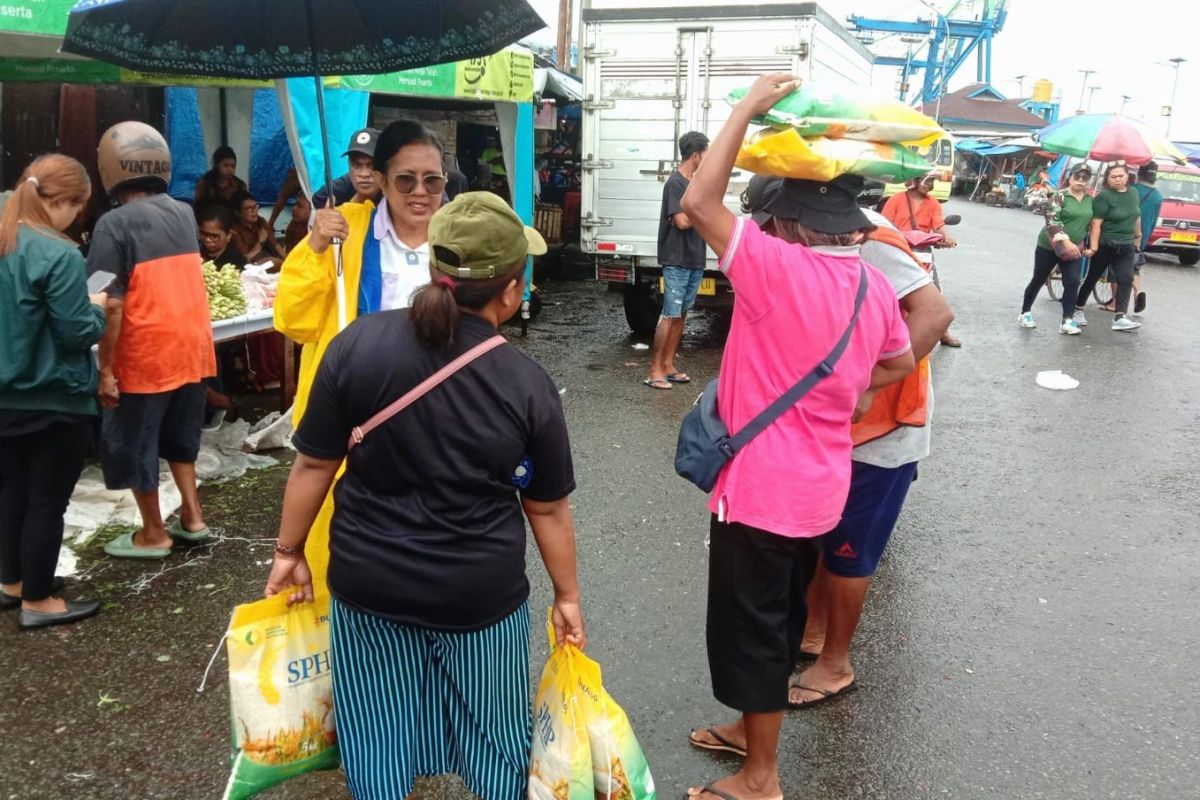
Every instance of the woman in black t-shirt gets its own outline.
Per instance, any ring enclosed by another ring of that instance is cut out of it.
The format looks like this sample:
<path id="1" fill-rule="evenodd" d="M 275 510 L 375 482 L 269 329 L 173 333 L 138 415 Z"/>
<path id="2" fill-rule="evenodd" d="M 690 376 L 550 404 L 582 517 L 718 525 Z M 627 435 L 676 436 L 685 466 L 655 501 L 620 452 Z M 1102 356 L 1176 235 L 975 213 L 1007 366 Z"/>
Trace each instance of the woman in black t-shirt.
<path id="1" fill-rule="evenodd" d="M 429 225 L 430 269 L 437 279 L 416 292 L 410 307 L 361 317 L 334 339 L 323 358 L 294 444 L 299 453 L 288 483 L 278 545 L 265 594 L 289 593 L 289 603 L 315 599 L 311 574 L 304 556 L 303 543 L 344 458 L 346 470 L 337 482 L 330 538 L 329 586 L 335 710 L 341 756 L 354 797 L 407 797 L 417 775 L 456 773 L 476 795 L 493 800 L 525 798 L 531 737 L 528 582 L 525 572 L 525 519 L 529 521 L 556 594 L 552 617 L 558 643 L 586 644 L 577 583 L 573 524 L 567 498 L 575 483 L 559 392 L 539 364 L 497 338 L 497 327 L 520 309 L 526 256 L 545 252 L 545 242 L 495 194 L 470 191 L 436 212 Z M 377 422 L 378 415 L 425 380 L 483 345 L 491 346 L 402 410 Z"/>

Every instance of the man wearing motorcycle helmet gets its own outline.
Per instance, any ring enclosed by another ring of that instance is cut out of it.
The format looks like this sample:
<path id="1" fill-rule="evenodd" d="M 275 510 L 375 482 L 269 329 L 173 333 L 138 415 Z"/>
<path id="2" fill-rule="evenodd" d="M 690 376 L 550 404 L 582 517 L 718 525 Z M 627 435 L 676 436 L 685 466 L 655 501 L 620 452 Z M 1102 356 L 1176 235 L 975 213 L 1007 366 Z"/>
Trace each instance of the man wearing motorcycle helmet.
<path id="1" fill-rule="evenodd" d="M 105 481 L 110 490 L 131 488 L 143 521 L 142 529 L 109 542 L 104 549 L 111 556 L 131 558 L 162 558 L 168 555 L 174 538 L 197 542 L 210 536 L 197 497 L 195 470 L 205 403 L 204 379 L 216 375 L 211 322 L 197 241 L 197 227 L 190 208 L 166 195 L 171 172 L 171 154 L 161 134 L 149 125 L 133 121 L 116 124 L 103 134 L 98 150 L 98 167 L 102 184 L 116 207 L 97 221 L 88 256 L 88 273 L 103 271 L 117 275 L 108 290 L 106 331 L 99 348 L 100 398 L 103 407 L 102 452 Z M 168 530 L 162 518 L 158 494 L 160 456 L 167 461 L 183 500 L 179 517 Z"/>

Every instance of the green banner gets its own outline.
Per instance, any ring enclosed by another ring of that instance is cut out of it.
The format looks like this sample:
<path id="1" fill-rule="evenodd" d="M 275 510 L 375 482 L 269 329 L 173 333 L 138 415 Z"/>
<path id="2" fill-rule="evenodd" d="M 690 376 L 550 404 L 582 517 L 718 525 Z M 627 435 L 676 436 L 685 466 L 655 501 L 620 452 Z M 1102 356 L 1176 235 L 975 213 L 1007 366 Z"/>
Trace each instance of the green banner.
<path id="1" fill-rule="evenodd" d="M 0 32 L 12 32 L 39 35 L 62 36 L 66 28 L 68 13 L 76 0 L 0 0 Z"/>
<path id="2" fill-rule="evenodd" d="M 453 97 L 455 90 L 455 64 L 442 64 L 429 67 L 380 75 L 346 76 L 336 80 L 336 86 L 348 89 L 388 94 L 407 95 Z"/>
<path id="3" fill-rule="evenodd" d="M 24 58 L 22 59 L 0 59 L 0 82 L 50 82 L 73 83 L 122 83 L 122 70 L 114 65 L 88 60 L 39 59 Z"/>

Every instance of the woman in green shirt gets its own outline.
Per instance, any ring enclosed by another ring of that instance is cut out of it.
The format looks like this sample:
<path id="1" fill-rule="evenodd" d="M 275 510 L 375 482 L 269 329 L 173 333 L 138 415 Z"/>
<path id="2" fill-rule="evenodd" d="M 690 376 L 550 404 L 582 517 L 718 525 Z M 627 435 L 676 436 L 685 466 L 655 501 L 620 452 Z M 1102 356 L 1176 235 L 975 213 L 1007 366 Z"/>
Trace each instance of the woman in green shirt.
<path id="1" fill-rule="evenodd" d="M 1142 237 L 1140 201 L 1137 192 L 1129 187 L 1129 171 L 1123 162 L 1116 162 L 1108 167 L 1105 173 L 1105 187 L 1093 200 L 1093 218 L 1089 233 L 1089 248 L 1095 253 L 1078 295 L 1075 321 L 1082 326 L 1087 324 L 1082 312 L 1087 298 L 1106 269 L 1110 272 L 1110 279 L 1117 283 L 1115 302 L 1116 311 L 1112 324 L 1113 331 L 1131 331 L 1141 327 L 1141 323 L 1129 319 L 1126 315 L 1132 290 L 1135 260 Z"/>
<path id="2" fill-rule="evenodd" d="M 20 177 L 0 219 L 0 609 L 19 609 L 19 627 L 26 629 L 73 622 L 97 613 L 99 602 L 66 600 L 58 596 L 63 584 L 53 577 L 63 537 L 63 515 L 85 460 L 92 424 L 97 414 L 98 371 L 91 349 L 105 331 L 104 294 L 88 296 L 84 262 L 76 245 L 61 234 L 77 218 L 92 190 L 85 167 L 70 157 L 54 154 L 37 158 Z"/>
<path id="3" fill-rule="evenodd" d="M 1093 201 L 1087 190 L 1092 173 L 1085 162 L 1072 169 L 1067 189 L 1056 196 L 1058 209 L 1051 223 L 1041 231 L 1035 250 L 1033 277 L 1025 290 L 1022 308 L 1018 323 L 1027 329 L 1036 327 L 1032 312 L 1033 302 L 1055 267 L 1059 267 L 1062 278 L 1062 319 L 1059 330 L 1061 334 L 1076 335 L 1082 333 L 1074 317 L 1077 292 L 1081 278 L 1083 258 L 1091 256 L 1093 252 L 1084 245 L 1094 213 Z M 1052 235 L 1050 231 L 1052 225 L 1056 231 Z"/>

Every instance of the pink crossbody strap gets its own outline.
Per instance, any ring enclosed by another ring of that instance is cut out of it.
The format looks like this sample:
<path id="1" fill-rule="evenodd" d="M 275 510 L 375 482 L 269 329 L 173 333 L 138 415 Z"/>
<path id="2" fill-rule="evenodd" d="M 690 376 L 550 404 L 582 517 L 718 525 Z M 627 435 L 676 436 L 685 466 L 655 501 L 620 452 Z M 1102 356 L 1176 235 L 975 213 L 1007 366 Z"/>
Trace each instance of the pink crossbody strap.
<path id="1" fill-rule="evenodd" d="M 373 416 L 362 425 L 354 427 L 348 443 L 348 451 L 363 441 L 366 435 L 403 410 L 476 359 L 506 342 L 504 336 L 496 335 L 469 350 L 442 368 L 397 400 Z"/>

